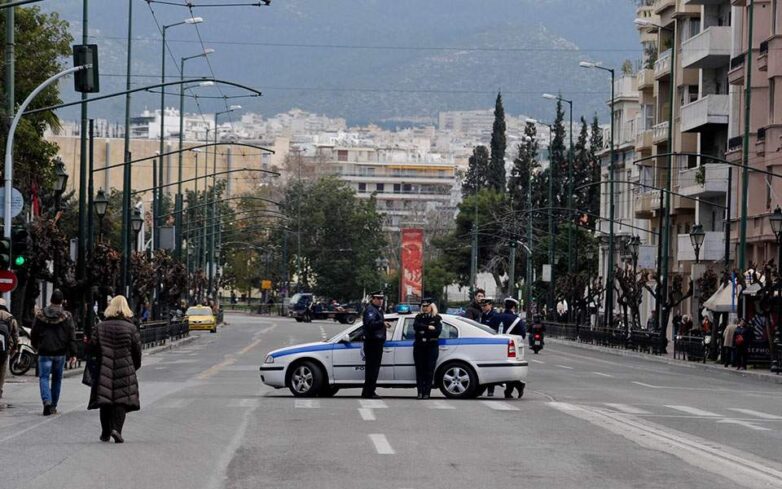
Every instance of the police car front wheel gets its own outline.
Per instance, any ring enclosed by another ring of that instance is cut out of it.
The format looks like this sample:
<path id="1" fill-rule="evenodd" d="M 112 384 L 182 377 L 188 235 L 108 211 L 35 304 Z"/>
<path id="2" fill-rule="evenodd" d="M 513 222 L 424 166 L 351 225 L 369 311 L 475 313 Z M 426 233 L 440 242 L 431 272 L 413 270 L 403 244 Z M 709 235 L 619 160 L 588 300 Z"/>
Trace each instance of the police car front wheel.
<path id="1" fill-rule="evenodd" d="M 288 378 L 288 386 L 293 395 L 297 397 L 312 397 L 321 392 L 323 381 L 323 375 L 321 369 L 311 361 L 304 361 L 293 366 L 293 368 Z"/>
<path id="2" fill-rule="evenodd" d="M 438 378 L 438 384 L 443 395 L 452 399 L 466 399 L 475 397 L 477 392 L 478 386 L 477 376 L 469 365 L 461 362 L 455 362 L 446 365 L 441 369 Z"/>

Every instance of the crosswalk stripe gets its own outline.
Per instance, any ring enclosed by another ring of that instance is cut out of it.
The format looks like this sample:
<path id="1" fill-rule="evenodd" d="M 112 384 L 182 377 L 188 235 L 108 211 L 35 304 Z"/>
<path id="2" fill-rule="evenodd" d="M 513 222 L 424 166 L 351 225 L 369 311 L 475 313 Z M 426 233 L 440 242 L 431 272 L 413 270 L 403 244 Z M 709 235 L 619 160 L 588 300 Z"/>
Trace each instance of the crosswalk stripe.
<path id="1" fill-rule="evenodd" d="M 718 417 L 721 416 L 715 413 L 695 408 L 689 406 L 677 405 L 665 405 L 666 407 L 693 415 L 698 416 Z"/>
<path id="2" fill-rule="evenodd" d="M 371 399 L 367 400 L 363 399 L 359 400 L 361 407 L 369 409 L 381 409 L 388 408 L 388 405 L 384 401 L 375 399 Z"/>
<path id="3" fill-rule="evenodd" d="M 482 400 L 481 403 L 494 410 L 503 411 L 518 411 L 519 409 L 505 402 L 500 401 L 496 401 Z"/>
<path id="4" fill-rule="evenodd" d="M 389 442 L 384 434 L 369 434 L 368 436 L 374 445 L 376 450 L 378 454 L 385 455 L 391 455 L 395 453 Z"/>
<path id="5" fill-rule="evenodd" d="M 440 400 L 434 400 L 436 401 L 431 401 L 426 403 L 427 407 L 430 409 L 454 409 L 456 408 L 452 405 L 447 403 L 447 402 Z"/>
<path id="6" fill-rule="evenodd" d="M 749 409 L 735 408 L 728 408 L 729 410 L 737 412 L 758 418 L 762 419 L 771 420 L 782 420 L 782 416 L 773 415 Z"/>
<path id="7" fill-rule="evenodd" d="M 738 425 L 757 431 L 770 431 L 770 429 L 764 427 L 758 426 L 746 421 L 731 419 L 723 419 L 718 421 L 718 423 L 723 424 L 733 424 Z"/>
<path id="8" fill-rule="evenodd" d="M 308 409 L 319 408 L 320 404 L 319 400 L 313 399 L 295 399 L 295 408 L 303 408 Z"/>
<path id="9" fill-rule="evenodd" d="M 614 409 L 621 412 L 628 414 L 633 414 L 637 415 L 650 414 L 649 412 L 639 408 L 632 406 L 624 404 L 616 403 L 605 403 L 605 405 Z"/>
<path id="10" fill-rule="evenodd" d="M 364 408 L 359 408 L 358 410 L 361 417 L 364 421 L 372 421 L 376 420 L 376 418 L 372 409 Z"/>

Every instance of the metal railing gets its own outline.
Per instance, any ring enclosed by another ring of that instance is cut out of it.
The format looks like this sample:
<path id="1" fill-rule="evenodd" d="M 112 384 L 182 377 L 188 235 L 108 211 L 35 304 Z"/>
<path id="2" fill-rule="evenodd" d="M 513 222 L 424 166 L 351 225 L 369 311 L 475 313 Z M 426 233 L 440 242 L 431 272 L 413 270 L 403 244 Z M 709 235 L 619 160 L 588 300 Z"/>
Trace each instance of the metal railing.
<path id="1" fill-rule="evenodd" d="M 544 322 L 546 329 L 546 334 L 552 337 L 605 347 L 631 350 L 659 355 L 665 354 L 668 341 L 664 335 L 643 330 L 632 330 L 628 331 L 622 328 L 611 329 L 605 328 L 594 328 L 584 325 L 549 322 Z"/>
<path id="2" fill-rule="evenodd" d="M 143 348 L 165 345 L 167 341 L 177 340 L 189 335 L 189 329 L 186 322 L 178 319 L 169 321 L 153 321 L 142 323 L 138 326 Z"/>

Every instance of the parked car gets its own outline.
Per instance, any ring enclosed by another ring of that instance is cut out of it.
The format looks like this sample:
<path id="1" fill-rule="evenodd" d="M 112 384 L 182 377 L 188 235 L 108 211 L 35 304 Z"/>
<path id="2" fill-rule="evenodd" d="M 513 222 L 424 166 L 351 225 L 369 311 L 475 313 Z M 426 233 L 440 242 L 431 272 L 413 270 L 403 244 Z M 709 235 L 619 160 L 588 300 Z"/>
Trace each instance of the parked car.
<path id="1" fill-rule="evenodd" d="M 513 335 L 498 335 L 492 329 L 468 319 L 450 315 L 443 315 L 443 328 L 439 343 L 440 353 L 435 373 L 435 383 L 447 398 L 471 398 L 479 396 L 488 386 L 511 382 L 520 382 L 525 386 L 528 368 L 523 338 Z M 261 382 L 276 388 L 288 387 L 296 397 L 333 396 L 339 389 L 361 387 L 364 380 L 363 331 L 361 326 L 352 326 L 329 340 L 292 346 L 269 352 L 260 368 Z M 389 331 L 378 381 L 379 387 L 404 388 L 415 388 L 416 382 L 413 356 L 414 316 L 390 314 L 385 319 L 393 325 Z"/>
<path id="2" fill-rule="evenodd" d="M 217 318 L 215 317 L 211 308 L 207 306 L 192 306 L 186 310 L 185 316 L 185 320 L 187 323 L 190 331 L 199 330 L 207 330 L 213 333 L 217 333 Z"/>
<path id="3" fill-rule="evenodd" d="M 310 322 L 313 320 L 322 320 L 329 319 L 344 324 L 354 324 L 359 315 L 358 310 L 351 305 L 333 304 L 328 303 L 317 298 L 311 293 L 295 293 L 290 300 L 290 304 L 289 315 L 294 318 L 297 322 Z"/>

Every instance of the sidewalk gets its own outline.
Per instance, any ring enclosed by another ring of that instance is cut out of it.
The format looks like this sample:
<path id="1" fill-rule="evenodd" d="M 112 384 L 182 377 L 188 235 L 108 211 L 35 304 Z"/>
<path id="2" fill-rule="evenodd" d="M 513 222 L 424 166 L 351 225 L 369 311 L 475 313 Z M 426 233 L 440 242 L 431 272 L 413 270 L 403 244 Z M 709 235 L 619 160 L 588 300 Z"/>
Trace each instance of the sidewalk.
<path id="1" fill-rule="evenodd" d="M 745 370 L 739 371 L 732 367 L 727 368 L 720 364 L 706 363 L 683 360 L 673 358 L 671 352 L 667 355 L 655 355 L 628 350 L 594 345 L 556 338 L 546 337 L 545 341 L 557 344 L 606 353 L 617 356 L 636 358 L 680 367 L 693 368 L 714 372 L 719 372 L 731 375 L 747 378 L 751 378 L 758 381 L 778 384 L 782 384 L 782 376 L 771 372 L 767 370 Z"/>

